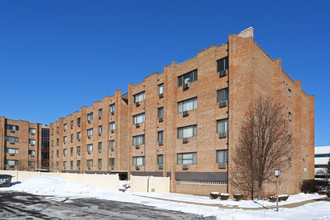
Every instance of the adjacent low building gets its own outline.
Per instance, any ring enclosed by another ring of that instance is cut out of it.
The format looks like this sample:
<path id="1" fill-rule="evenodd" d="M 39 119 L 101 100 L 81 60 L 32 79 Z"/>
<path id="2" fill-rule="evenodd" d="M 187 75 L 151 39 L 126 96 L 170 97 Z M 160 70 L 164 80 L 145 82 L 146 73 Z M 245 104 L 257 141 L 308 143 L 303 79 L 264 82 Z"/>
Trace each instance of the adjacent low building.
<path id="1" fill-rule="evenodd" d="M 48 170 L 49 166 L 49 126 L 44 126 L 38 123 L 31 123 L 27 121 L 20 120 L 16 120 L 8 119 L 4 117 L 0 117 L 0 169 L 27 170 L 32 171 L 40 169 Z"/>
<path id="2" fill-rule="evenodd" d="M 51 123 L 50 167 L 51 171 L 91 173 L 95 172 L 106 173 L 118 173 L 124 178 L 131 175 L 158 176 L 171 176 L 171 191 L 176 192 L 206 195 L 213 191 L 235 193 L 231 181 L 231 176 L 235 175 L 232 164 L 233 153 L 237 144 L 240 125 L 248 106 L 261 95 L 269 95 L 277 102 L 281 102 L 285 110 L 294 138 L 294 153 L 286 169 L 281 172 L 280 193 L 299 193 L 303 179 L 312 179 L 314 175 L 314 96 L 309 96 L 302 90 L 300 81 L 294 81 L 281 69 L 281 59 L 272 60 L 253 39 L 253 28 L 249 28 L 236 35 L 230 33 L 228 42 L 219 46 L 215 45 L 198 52 L 197 56 L 179 64 L 175 62 L 165 67 L 163 73 L 155 73 L 147 76 L 143 82 L 128 85 L 128 93 L 123 95 L 119 89 L 113 96 L 108 96 L 88 107 L 84 106 L 81 110 Z M 266 184 L 264 193 L 274 193 L 275 187 Z"/>
<path id="3" fill-rule="evenodd" d="M 315 147 L 315 179 L 318 180 L 326 180 L 328 177 L 328 180 L 330 180 L 330 176 L 327 177 L 327 170 L 328 164 L 330 160 L 330 146 L 322 146 L 318 147 Z"/>

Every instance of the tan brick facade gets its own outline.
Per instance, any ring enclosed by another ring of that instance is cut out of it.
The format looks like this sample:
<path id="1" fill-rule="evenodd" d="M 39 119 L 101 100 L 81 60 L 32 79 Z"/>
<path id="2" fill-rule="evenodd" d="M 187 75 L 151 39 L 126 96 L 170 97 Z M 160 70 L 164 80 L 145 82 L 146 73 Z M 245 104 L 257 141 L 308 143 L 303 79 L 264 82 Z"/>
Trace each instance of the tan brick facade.
<path id="1" fill-rule="evenodd" d="M 50 129 L 38 123 L 29 123 L 28 121 L 7 119 L 4 117 L 0 117 L 0 169 L 13 170 L 28 170 L 33 171 L 39 169 L 47 169 L 48 160 L 44 160 L 41 154 L 46 149 L 42 149 L 42 129 L 46 130 Z M 48 140 L 48 137 L 43 138 Z"/>
<path id="2" fill-rule="evenodd" d="M 300 81 L 294 82 L 281 68 L 281 60 L 273 60 L 253 41 L 253 29 L 250 28 L 236 35 L 229 35 L 229 41 L 219 46 L 214 45 L 198 53 L 196 57 L 180 64 L 174 62 L 169 66 L 165 66 L 164 71 L 147 76 L 143 82 L 135 85 L 129 84 L 127 94 L 123 95 L 117 90 L 114 96 L 108 96 L 88 107 L 82 107 L 81 110 L 50 124 L 50 166 L 52 171 L 89 172 L 114 172 L 138 175 L 171 176 L 171 191 L 176 192 L 206 195 L 213 191 L 235 193 L 229 178 L 236 173 L 231 168 L 231 157 L 236 145 L 241 121 L 248 107 L 260 94 L 272 96 L 275 101 L 280 101 L 291 116 L 290 124 L 294 135 L 295 150 L 291 165 L 287 170 L 282 172 L 280 184 L 281 193 L 298 193 L 303 179 L 313 179 L 314 171 L 314 97 L 306 95 L 302 90 Z M 226 88 L 229 92 L 229 100 L 220 108 L 217 99 L 217 91 Z M 219 150 L 228 150 L 228 164 L 221 166 L 217 162 L 217 151 L 224 152 Z M 217 131 L 217 120 L 228 119 L 228 132 L 219 138 L 223 132 Z M 224 58 L 229 59 L 228 65 L 220 78 L 216 62 Z M 184 105 L 192 108 L 186 112 L 178 112 L 178 105 L 190 102 Z M 266 184 L 265 193 L 274 193 L 274 187 Z M 111 122 L 116 122 L 116 129 L 112 134 L 109 127 Z M 111 115 L 109 107 L 112 103 L 116 105 L 115 113 Z M 115 149 L 111 152 L 109 140 L 115 140 Z M 189 75 L 190 81 L 189 88 L 182 85 Z M 115 158 L 115 166 L 110 167 L 109 158 Z M 163 139 L 160 144 L 158 137 L 160 131 L 163 131 Z M 88 139 L 87 130 L 93 128 L 93 134 Z M 93 119 L 88 122 L 86 116 L 93 112 Z M 86 147 L 93 143 L 93 149 L 89 154 Z M 159 155 L 163 155 L 162 164 L 157 164 Z M 159 94 L 160 84 L 164 85 L 163 94 Z M 159 119 L 159 108 L 163 108 L 163 116 Z M 97 116 L 101 107 L 103 112 L 101 119 Z M 98 136 L 98 128 L 102 124 L 102 134 Z M 98 142 L 102 142 L 102 151 L 98 151 Z M 81 141 L 77 140 L 77 132 L 81 132 Z M 88 167 L 87 160 L 93 160 L 93 165 Z M 77 127 L 77 118 L 81 119 L 81 126 Z M 98 160 L 102 160 L 102 167 L 98 166 Z M 80 161 L 80 169 L 77 168 L 77 161 Z M 80 145 L 80 156 L 76 153 Z M 71 130 L 71 120 L 74 124 Z M 64 144 L 64 137 L 68 138 Z M 71 143 L 71 134 L 74 138 Z M 63 130 L 66 123 L 67 129 Z"/>

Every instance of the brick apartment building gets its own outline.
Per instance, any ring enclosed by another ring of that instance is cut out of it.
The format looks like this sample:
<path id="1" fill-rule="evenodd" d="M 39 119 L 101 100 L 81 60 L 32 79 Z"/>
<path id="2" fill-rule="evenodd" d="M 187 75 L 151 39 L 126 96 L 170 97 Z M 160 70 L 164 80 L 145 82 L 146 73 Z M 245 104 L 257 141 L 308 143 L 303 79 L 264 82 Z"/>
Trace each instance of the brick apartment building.
<path id="1" fill-rule="evenodd" d="M 0 170 L 6 169 L 7 170 L 26 170 L 30 171 L 39 170 L 43 169 L 48 170 L 49 166 L 49 126 L 43 126 L 38 123 L 31 123 L 27 121 L 6 119 L 5 117 L 0 117 Z"/>
<path id="2" fill-rule="evenodd" d="M 271 95 L 276 102 L 281 102 L 286 110 L 294 136 L 295 149 L 293 157 L 286 171 L 281 172 L 280 193 L 300 193 L 300 186 L 303 179 L 312 179 L 314 175 L 314 97 L 306 95 L 302 89 L 300 80 L 295 82 L 281 69 L 281 59 L 273 60 L 253 41 L 253 28 L 249 28 L 236 35 L 229 35 L 229 41 L 219 46 L 215 45 L 199 52 L 197 56 L 180 64 L 174 62 L 169 66 L 165 66 L 164 71 L 147 76 L 143 82 L 135 85 L 129 84 L 127 94 L 123 95 L 119 89 L 114 96 L 108 96 L 88 107 L 82 107 L 81 110 L 50 124 L 51 135 L 50 158 L 50 167 L 51 171 L 91 173 L 97 172 L 120 173 L 123 179 L 128 175 L 167 176 L 171 177 L 171 191 L 183 193 L 206 194 L 214 191 L 235 193 L 230 180 L 235 171 L 231 169 L 232 153 L 235 149 L 241 121 L 250 103 L 261 95 Z M 274 192 L 274 187 L 266 186 L 265 192 Z"/>

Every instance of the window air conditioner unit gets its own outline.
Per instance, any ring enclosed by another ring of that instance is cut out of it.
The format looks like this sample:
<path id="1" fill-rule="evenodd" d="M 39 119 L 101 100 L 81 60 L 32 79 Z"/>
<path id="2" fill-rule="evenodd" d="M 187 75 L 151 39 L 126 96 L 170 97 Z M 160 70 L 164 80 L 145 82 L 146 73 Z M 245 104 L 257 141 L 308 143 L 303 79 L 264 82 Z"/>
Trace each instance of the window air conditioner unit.
<path id="1" fill-rule="evenodd" d="M 158 146 L 163 146 L 163 141 L 159 141 L 158 144 Z"/>
<path id="2" fill-rule="evenodd" d="M 189 116 L 189 111 L 183 111 L 183 117 L 185 117 Z"/>
<path id="3" fill-rule="evenodd" d="M 15 129 L 11 129 L 10 132 L 14 133 L 15 131 Z"/>
<path id="4" fill-rule="evenodd" d="M 30 146 L 35 146 L 35 144 L 30 144 Z M 64 142 L 64 144 L 65 144 L 65 143 Z"/>
<path id="5" fill-rule="evenodd" d="M 113 151 L 116 149 L 113 147 L 111 147 L 110 150 Z"/>
<path id="6" fill-rule="evenodd" d="M 163 117 L 160 117 L 159 120 L 159 122 L 163 122 Z"/>
<path id="7" fill-rule="evenodd" d="M 227 164 L 225 163 L 219 163 L 218 166 L 219 169 L 225 169 Z"/>
<path id="8" fill-rule="evenodd" d="M 183 86 L 183 90 L 188 90 L 190 85 L 189 81 L 188 83 L 184 83 Z"/>
<path id="9" fill-rule="evenodd" d="M 136 150 L 137 149 L 140 149 L 140 146 L 139 145 L 135 145 Z"/>
<path id="10" fill-rule="evenodd" d="M 227 70 L 223 70 L 219 72 L 219 77 L 223 77 L 227 75 Z"/>
<path id="11" fill-rule="evenodd" d="M 90 153 L 91 155 L 91 151 L 87 151 L 89 155 Z"/>
<path id="12" fill-rule="evenodd" d="M 101 117 L 103 116 L 99 116 L 99 119 L 103 118 Z"/>
<path id="13" fill-rule="evenodd" d="M 138 166 L 135 167 L 136 170 L 140 170 L 140 167 Z"/>
<path id="14" fill-rule="evenodd" d="M 14 153 L 10 153 L 10 156 L 14 156 L 15 154 Z"/>
<path id="15" fill-rule="evenodd" d="M 159 95 L 159 98 L 163 98 L 164 96 L 163 92 L 162 94 L 161 92 Z"/>
<path id="16" fill-rule="evenodd" d="M 88 135 L 88 139 L 92 138 L 91 137 L 91 135 Z"/>
<path id="17" fill-rule="evenodd" d="M 11 141 L 10 144 L 15 144 L 15 142 Z"/>
<path id="18" fill-rule="evenodd" d="M 223 138 L 227 137 L 227 133 L 225 132 L 220 132 L 219 134 L 219 138 Z"/>
<path id="19" fill-rule="evenodd" d="M 114 115 L 114 111 L 111 111 L 111 115 Z"/>
<path id="20" fill-rule="evenodd" d="M 189 142 L 189 139 L 187 138 L 183 138 L 183 144 L 185 144 Z"/>
<path id="21" fill-rule="evenodd" d="M 10 168 L 14 168 L 14 165 L 9 165 Z"/>
<path id="22" fill-rule="evenodd" d="M 224 101 L 219 103 L 219 108 L 222 108 L 227 106 L 227 101 Z"/>
<path id="23" fill-rule="evenodd" d="M 137 123 L 135 124 L 136 128 L 139 128 L 141 126 L 139 125 L 141 124 Z"/>
<path id="24" fill-rule="evenodd" d="M 183 164 L 182 166 L 182 170 L 188 170 L 189 169 L 189 165 L 187 164 Z"/>
<path id="25" fill-rule="evenodd" d="M 110 169 L 113 170 L 114 170 L 114 166 L 111 166 Z"/>
<path id="26" fill-rule="evenodd" d="M 91 168 L 89 165 L 88 167 L 87 167 L 89 171 Z"/>
<path id="27" fill-rule="evenodd" d="M 161 170 L 163 170 L 163 165 L 158 165 L 158 169 Z"/>
<path id="28" fill-rule="evenodd" d="M 111 133 L 114 133 L 115 130 L 113 129 L 112 128 Z"/>
<path id="29" fill-rule="evenodd" d="M 137 108 L 138 107 L 140 106 L 140 103 L 138 102 L 135 103 Z"/>
<path id="30" fill-rule="evenodd" d="M 100 132 L 98 134 L 100 137 L 102 133 Z"/>
<path id="31" fill-rule="evenodd" d="M 91 120 L 87 120 L 88 122 L 89 124 Z"/>

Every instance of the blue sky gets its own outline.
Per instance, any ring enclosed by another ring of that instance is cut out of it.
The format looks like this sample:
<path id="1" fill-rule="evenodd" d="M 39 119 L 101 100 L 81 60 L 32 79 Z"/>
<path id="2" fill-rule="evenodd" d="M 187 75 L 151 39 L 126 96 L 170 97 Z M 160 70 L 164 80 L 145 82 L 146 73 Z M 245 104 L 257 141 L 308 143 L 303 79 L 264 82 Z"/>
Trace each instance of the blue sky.
<path id="1" fill-rule="evenodd" d="M 172 61 L 181 62 L 196 56 L 197 52 L 214 44 L 221 44 L 227 42 L 229 33 L 237 33 L 250 26 L 254 28 L 255 40 L 273 59 L 282 58 L 282 68 L 295 80 L 301 80 L 303 90 L 310 95 L 315 95 L 315 146 L 330 145 L 330 121 L 329 112 L 330 78 L 329 74 L 330 66 L 330 1 L 233 1 L 197 1 L 193 0 L 167 1 L 127 1 L 39 0 L 22 1 L 10 0 L 0 0 L 0 115 L 14 119 L 20 119 L 47 124 L 78 110 L 84 105 L 88 106 L 105 96 L 114 94 L 115 89 L 121 89 L 126 93 L 128 83 L 137 83 L 144 80 L 144 76 L 157 72 L 162 72 L 165 65 L 169 65 Z"/>

